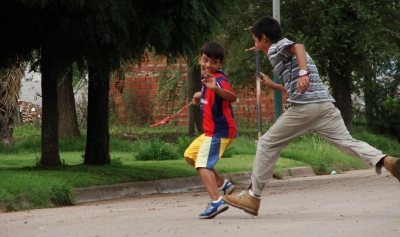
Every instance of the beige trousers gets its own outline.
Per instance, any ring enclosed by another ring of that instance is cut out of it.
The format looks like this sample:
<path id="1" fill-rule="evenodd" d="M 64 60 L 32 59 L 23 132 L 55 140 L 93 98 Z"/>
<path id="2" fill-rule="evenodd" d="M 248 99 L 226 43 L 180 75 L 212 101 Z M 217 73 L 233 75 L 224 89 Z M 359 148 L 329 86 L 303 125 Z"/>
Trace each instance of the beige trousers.
<path id="1" fill-rule="evenodd" d="M 346 127 L 339 111 L 332 103 L 307 104 L 303 105 L 297 103 L 280 116 L 280 117 L 267 132 L 260 139 L 257 146 L 256 154 L 253 165 L 252 178 L 251 177 L 253 192 L 258 195 L 261 195 L 263 189 L 272 177 L 274 168 L 282 150 L 292 141 L 296 138 L 308 132 L 312 131 L 332 144 L 346 154 L 352 156 L 357 157 L 376 167 L 376 171 L 379 175 L 381 170 L 381 165 L 377 164 L 385 155 L 379 150 L 362 141 L 356 140 L 351 136 Z"/>

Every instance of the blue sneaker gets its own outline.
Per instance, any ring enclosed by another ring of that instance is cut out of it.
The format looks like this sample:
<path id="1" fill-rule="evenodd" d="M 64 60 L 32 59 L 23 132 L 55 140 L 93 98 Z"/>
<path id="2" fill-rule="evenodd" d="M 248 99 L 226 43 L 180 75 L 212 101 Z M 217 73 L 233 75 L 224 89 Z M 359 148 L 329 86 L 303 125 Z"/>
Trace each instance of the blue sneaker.
<path id="1" fill-rule="evenodd" d="M 224 195 L 229 195 L 233 193 L 235 189 L 235 186 L 227 179 L 226 178 L 222 187 L 219 189 L 223 191 Z"/>
<path id="2" fill-rule="evenodd" d="M 218 203 L 215 203 L 211 202 L 207 207 L 205 211 L 206 212 L 201 213 L 199 216 L 200 219 L 211 219 L 218 215 L 219 214 L 225 211 L 229 208 L 228 204 L 226 203 L 221 199 Z"/>

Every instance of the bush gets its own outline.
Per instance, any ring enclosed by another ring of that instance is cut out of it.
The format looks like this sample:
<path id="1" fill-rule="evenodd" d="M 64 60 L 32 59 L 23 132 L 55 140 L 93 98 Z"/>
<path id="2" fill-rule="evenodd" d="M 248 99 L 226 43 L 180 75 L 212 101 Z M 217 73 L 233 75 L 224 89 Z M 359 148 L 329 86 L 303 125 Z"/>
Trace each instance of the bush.
<path id="1" fill-rule="evenodd" d="M 400 140 L 400 119 L 399 121 L 400 113 L 400 99 L 398 98 L 393 98 L 389 96 L 386 99 L 381 105 L 379 116 L 379 119 L 375 120 L 374 119 L 375 126 L 375 130 L 373 131 L 380 133 L 385 133 L 389 134 L 395 138 L 395 139 Z"/>
<path id="2" fill-rule="evenodd" d="M 180 137 L 178 137 L 178 145 L 177 143 L 178 148 L 178 152 L 182 154 L 185 152 L 185 151 L 194 140 L 194 138 Z"/>
<path id="3" fill-rule="evenodd" d="M 138 152 L 136 156 L 136 159 L 140 161 L 159 160 L 176 160 L 181 158 L 181 155 L 168 144 L 159 139 L 157 139 L 146 143 L 141 147 L 140 147 Z"/>
<path id="4" fill-rule="evenodd" d="M 236 147 L 231 146 L 227 148 L 224 152 L 222 156 L 222 158 L 232 158 L 233 155 L 239 154 L 239 153 L 236 148 Z"/>

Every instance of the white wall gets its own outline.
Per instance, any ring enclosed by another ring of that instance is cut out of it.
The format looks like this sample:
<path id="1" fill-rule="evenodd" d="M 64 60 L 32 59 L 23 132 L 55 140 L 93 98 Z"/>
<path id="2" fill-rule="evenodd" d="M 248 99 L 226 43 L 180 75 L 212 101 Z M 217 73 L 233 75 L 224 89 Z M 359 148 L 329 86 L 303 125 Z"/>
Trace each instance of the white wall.
<path id="1" fill-rule="evenodd" d="M 19 95 L 19 100 L 33 103 L 42 106 L 41 87 L 41 74 L 39 73 L 29 72 L 29 70 L 28 69 L 25 73 L 25 77 L 21 80 L 21 87 Z M 85 82 L 83 82 L 83 86 L 81 85 L 82 89 L 75 93 L 75 99 L 77 100 L 81 100 L 82 93 L 87 91 L 87 86 Z"/>
<path id="2" fill-rule="evenodd" d="M 41 89 L 41 74 L 37 73 L 29 72 L 29 70 L 28 69 L 25 73 L 25 77 L 21 80 L 21 87 L 19 95 L 19 100 L 33 103 L 42 106 Z"/>

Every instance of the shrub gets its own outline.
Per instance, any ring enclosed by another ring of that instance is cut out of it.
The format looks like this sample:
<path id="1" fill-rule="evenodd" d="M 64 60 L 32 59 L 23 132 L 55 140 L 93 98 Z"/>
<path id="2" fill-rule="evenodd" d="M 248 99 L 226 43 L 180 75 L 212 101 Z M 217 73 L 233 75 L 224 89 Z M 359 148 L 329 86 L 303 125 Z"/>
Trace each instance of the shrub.
<path id="1" fill-rule="evenodd" d="M 136 156 L 136 159 L 140 161 L 159 160 L 176 160 L 181 158 L 181 155 L 168 144 L 159 139 L 157 139 L 146 143 L 141 147 L 140 147 L 138 152 Z"/>
<path id="2" fill-rule="evenodd" d="M 222 156 L 222 158 L 230 158 L 234 155 L 239 153 L 237 152 L 235 147 L 230 146 L 230 147 L 227 148 L 224 152 Z"/>
<path id="3" fill-rule="evenodd" d="M 185 151 L 193 141 L 194 139 L 195 138 L 179 137 L 178 138 L 178 145 L 177 143 L 178 148 L 177 148 L 179 153 L 183 154 Z"/>
<path id="4" fill-rule="evenodd" d="M 389 134 L 395 137 L 398 141 L 400 138 L 400 123 L 399 119 L 400 115 L 400 98 L 393 98 L 389 96 L 388 96 L 384 102 L 379 106 L 381 106 L 379 115 L 379 119 L 374 120 L 375 125 L 375 129 L 374 131 L 378 133 L 385 133 Z"/>

